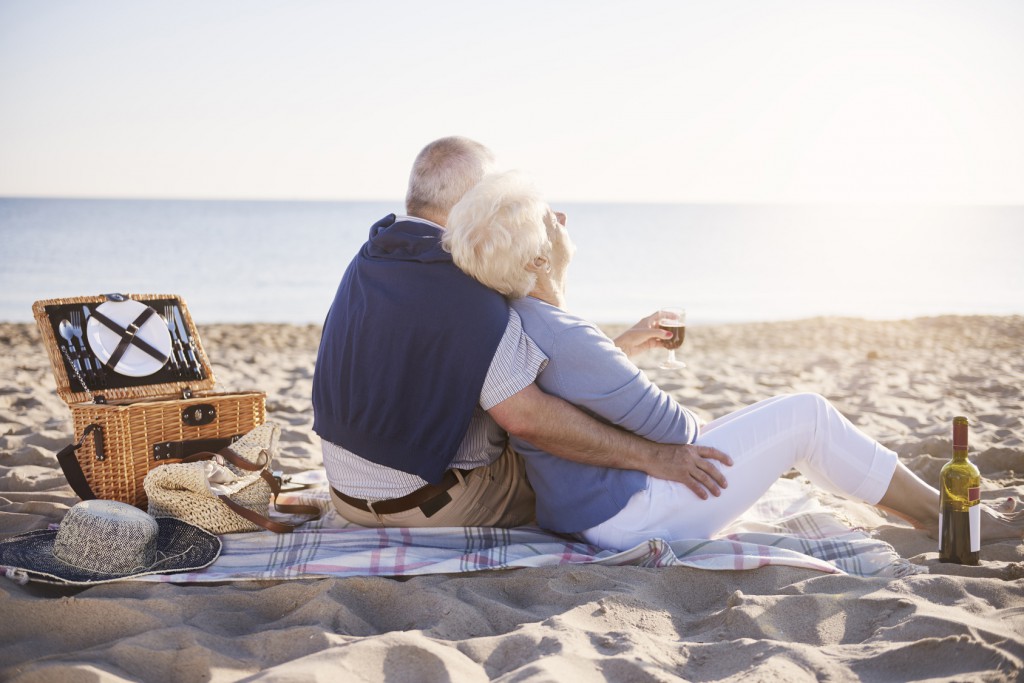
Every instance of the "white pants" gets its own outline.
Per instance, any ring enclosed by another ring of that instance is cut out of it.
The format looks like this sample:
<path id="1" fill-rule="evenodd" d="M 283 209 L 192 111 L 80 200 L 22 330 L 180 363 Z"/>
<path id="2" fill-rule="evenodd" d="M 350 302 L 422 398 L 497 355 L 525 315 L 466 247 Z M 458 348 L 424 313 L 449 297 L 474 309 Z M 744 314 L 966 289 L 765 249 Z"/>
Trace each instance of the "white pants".
<path id="1" fill-rule="evenodd" d="M 794 467 L 823 489 L 872 504 L 880 500 L 887 489 L 897 464 L 897 454 L 868 437 L 843 416 L 824 398 L 816 394 L 804 393 L 779 396 L 759 402 L 718 419 L 703 427 L 695 444 L 714 447 L 730 456 L 734 464 L 730 467 L 716 462 L 728 482 L 720 496 L 703 500 L 681 483 L 648 477 L 647 487 L 633 495 L 625 508 L 608 520 L 581 533 L 586 541 L 604 548 L 625 550 L 654 537 L 672 540 L 686 538 L 710 538 L 751 507 L 780 476 Z"/>

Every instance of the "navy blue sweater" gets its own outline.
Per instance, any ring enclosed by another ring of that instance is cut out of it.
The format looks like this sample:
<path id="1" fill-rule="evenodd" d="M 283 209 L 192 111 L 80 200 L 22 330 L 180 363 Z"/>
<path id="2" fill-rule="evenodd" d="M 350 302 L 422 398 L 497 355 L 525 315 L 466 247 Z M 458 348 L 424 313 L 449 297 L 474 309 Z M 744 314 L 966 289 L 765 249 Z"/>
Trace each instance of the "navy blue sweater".
<path id="1" fill-rule="evenodd" d="M 504 298 L 461 272 L 440 245 L 441 229 L 415 221 L 398 221 L 393 213 L 372 226 L 369 238 L 345 272 L 325 322 L 313 379 L 314 430 L 319 436 L 370 461 L 419 476 L 436 484 L 450 465 L 467 430 L 492 358 L 507 325 L 509 312 Z"/>

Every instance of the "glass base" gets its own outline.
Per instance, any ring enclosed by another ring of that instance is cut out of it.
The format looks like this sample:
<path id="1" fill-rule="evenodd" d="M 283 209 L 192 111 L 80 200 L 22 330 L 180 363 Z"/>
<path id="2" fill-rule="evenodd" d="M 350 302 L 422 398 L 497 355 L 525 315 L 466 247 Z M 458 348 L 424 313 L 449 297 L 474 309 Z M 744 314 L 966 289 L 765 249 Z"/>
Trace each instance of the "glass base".
<path id="1" fill-rule="evenodd" d="M 659 368 L 664 369 L 680 369 L 688 367 L 684 362 L 677 360 L 666 360 L 659 365 Z"/>

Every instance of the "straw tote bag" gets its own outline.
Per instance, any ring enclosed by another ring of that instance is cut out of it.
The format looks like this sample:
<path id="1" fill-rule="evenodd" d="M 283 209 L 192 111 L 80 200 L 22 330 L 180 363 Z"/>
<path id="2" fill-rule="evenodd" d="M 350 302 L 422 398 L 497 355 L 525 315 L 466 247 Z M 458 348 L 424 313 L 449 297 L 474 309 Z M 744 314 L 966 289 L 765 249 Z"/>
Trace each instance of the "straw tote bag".
<path id="1" fill-rule="evenodd" d="M 303 523 L 319 518 L 321 509 L 311 505 L 283 505 L 276 502 L 281 487 L 270 471 L 280 429 L 274 424 L 264 424 L 251 431 L 239 440 L 216 453 L 197 453 L 183 462 L 156 467 L 145 476 L 144 487 L 148 500 L 148 512 L 155 517 L 172 516 L 217 534 L 266 530 L 288 534 Z M 281 522 L 268 517 L 272 498 L 276 510 L 283 513 L 301 515 L 308 518 L 296 523 Z"/>

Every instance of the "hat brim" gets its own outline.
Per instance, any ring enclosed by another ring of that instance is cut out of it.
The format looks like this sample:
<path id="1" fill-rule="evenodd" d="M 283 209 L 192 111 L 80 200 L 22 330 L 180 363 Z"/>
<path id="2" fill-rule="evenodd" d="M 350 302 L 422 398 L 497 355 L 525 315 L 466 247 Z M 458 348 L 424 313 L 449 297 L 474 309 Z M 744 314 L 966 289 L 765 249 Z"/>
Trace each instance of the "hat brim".
<path id="1" fill-rule="evenodd" d="M 198 570 L 209 566 L 219 557 L 222 546 L 220 538 L 196 526 L 172 517 L 160 517 L 155 519 L 159 529 L 157 539 L 157 563 L 130 573 L 113 574 L 83 569 L 66 563 L 54 556 L 53 551 L 57 530 L 43 530 L 28 532 L 8 539 L 0 540 L 0 566 L 14 571 L 14 576 L 23 573 L 29 580 L 64 585 L 90 585 L 117 581 L 145 575 L 177 573 Z"/>

